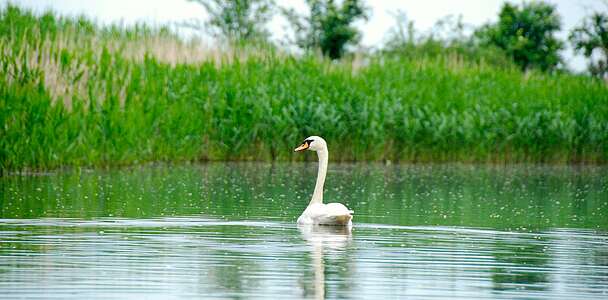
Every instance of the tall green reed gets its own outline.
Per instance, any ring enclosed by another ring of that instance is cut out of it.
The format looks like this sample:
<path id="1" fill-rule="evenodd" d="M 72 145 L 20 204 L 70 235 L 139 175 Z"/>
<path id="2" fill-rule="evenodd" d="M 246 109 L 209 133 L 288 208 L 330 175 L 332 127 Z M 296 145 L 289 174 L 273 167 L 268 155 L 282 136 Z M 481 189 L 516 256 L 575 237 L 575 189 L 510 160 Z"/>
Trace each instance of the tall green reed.
<path id="1" fill-rule="evenodd" d="M 448 55 L 419 59 L 380 54 L 357 61 L 332 62 L 316 56 L 290 56 L 269 48 L 240 49 L 220 52 L 182 41 L 165 29 L 153 29 L 143 25 L 131 28 L 100 28 L 82 18 L 72 19 L 46 14 L 40 17 L 9 5 L 0 14 L 0 130 L 0 170 L 49 169 L 65 166 L 102 166 L 130 164 L 149 161 L 210 160 L 290 160 L 311 159 L 307 156 L 293 156 L 290 149 L 307 135 L 323 135 L 329 142 L 332 160 L 507 162 L 588 162 L 603 163 L 608 160 L 608 89 L 604 83 L 588 77 L 564 74 L 523 74 L 514 68 L 493 66 Z"/>

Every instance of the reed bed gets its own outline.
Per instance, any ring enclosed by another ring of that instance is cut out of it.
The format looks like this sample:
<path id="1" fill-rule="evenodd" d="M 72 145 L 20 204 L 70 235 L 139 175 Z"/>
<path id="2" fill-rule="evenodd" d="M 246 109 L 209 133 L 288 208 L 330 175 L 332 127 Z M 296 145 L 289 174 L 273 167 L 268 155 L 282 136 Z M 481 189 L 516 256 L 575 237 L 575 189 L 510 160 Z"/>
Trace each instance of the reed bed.
<path id="1" fill-rule="evenodd" d="M 380 54 L 334 62 L 312 55 L 297 56 L 286 54 L 270 46 L 256 46 L 233 49 L 209 48 L 196 41 L 184 41 L 168 30 L 145 27 L 100 27 L 82 18 L 63 18 L 50 13 L 38 16 L 13 6 L 5 6 L 0 15 L 0 170 L 51 169 L 64 166 L 112 166 L 154 161 L 211 160 L 302 160 L 309 156 L 294 156 L 290 150 L 307 135 L 322 135 L 329 141 L 331 159 L 337 161 L 443 162 L 449 161 L 510 163 L 515 162 L 571 163 L 576 162 L 605 163 L 608 159 L 608 88 L 602 81 L 583 76 L 563 74 L 522 73 L 515 68 L 495 66 L 448 55 L 412 59 L 405 56 Z"/>

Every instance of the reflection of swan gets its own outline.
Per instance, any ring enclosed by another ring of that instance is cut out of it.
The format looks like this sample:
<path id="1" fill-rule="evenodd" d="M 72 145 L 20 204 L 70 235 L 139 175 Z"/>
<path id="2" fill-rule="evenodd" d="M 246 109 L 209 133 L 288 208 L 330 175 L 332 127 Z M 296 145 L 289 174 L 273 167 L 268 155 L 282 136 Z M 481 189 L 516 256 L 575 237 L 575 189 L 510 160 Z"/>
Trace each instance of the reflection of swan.
<path id="1" fill-rule="evenodd" d="M 351 226 L 323 226 L 304 224 L 299 224 L 298 228 L 301 233 L 303 238 L 312 246 L 322 246 L 329 249 L 342 249 L 346 247 L 350 241 L 351 237 Z"/>
<path id="2" fill-rule="evenodd" d="M 312 136 L 308 138 L 298 147 L 294 151 L 312 150 L 317 152 L 319 161 L 319 165 L 317 179 L 312 199 L 306 209 L 298 219 L 298 224 L 311 224 L 334 225 L 345 225 L 350 226 L 352 223 L 352 211 L 342 204 L 336 203 L 323 204 L 323 188 L 327 171 L 328 159 L 328 150 L 326 142 L 323 138 L 316 136 Z"/>
<path id="3" fill-rule="evenodd" d="M 350 240 L 351 226 L 327 226 L 305 225 L 298 224 L 298 228 L 304 238 L 312 247 L 311 253 L 312 255 L 312 265 L 314 269 L 314 278 L 313 283 L 314 299 L 325 299 L 325 268 L 323 260 L 323 251 L 325 248 L 332 249 L 345 249 Z"/>

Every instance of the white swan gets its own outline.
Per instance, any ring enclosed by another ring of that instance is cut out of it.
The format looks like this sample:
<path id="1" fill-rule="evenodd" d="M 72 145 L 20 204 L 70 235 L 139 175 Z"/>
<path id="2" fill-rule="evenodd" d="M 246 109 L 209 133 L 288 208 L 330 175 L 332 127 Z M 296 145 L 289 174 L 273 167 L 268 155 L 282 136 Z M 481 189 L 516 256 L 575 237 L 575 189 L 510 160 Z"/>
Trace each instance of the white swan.
<path id="1" fill-rule="evenodd" d="M 318 173 L 315 187 L 312 198 L 309 204 L 297 221 L 298 224 L 333 225 L 348 226 L 352 225 L 352 211 L 342 204 L 338 203 L 323 204 L 323 188 L 327 171 L 328 159 L 328 150 L 326 141 L 322 138 L 317 136 L 311 136 L 304 140 L 302 144 L 294 150 L 296 152 L 306 150 L 317 151 L 319 162 Z"/>

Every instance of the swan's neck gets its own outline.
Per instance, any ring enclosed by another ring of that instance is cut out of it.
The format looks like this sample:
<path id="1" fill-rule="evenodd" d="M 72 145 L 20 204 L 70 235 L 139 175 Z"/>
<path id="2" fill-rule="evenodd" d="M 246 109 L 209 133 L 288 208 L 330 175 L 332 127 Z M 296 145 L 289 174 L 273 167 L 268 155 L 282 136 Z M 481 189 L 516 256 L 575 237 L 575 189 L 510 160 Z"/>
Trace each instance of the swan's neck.
<path id="1" fill-rule="evenodd" d="M 328 149 L 324 149 L 317 151 L 319 162 L 318 173 L 315 188 L 313 194 L 312 199 L 309 205 L 313 204 L 322 203 L 323 201 L 323 191 L 325 179 L 327 171 L 328 161 Z"/>

